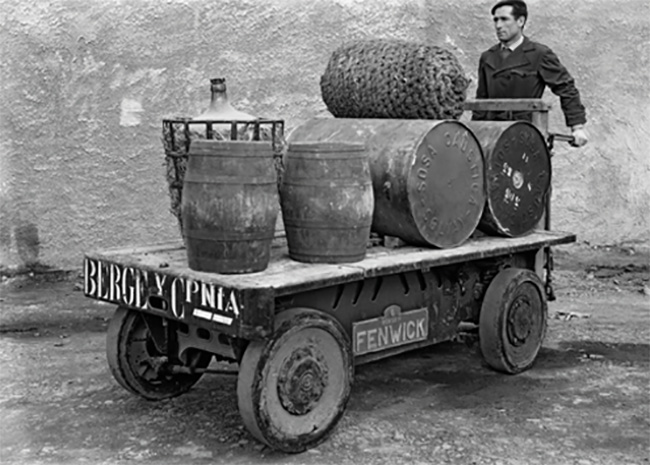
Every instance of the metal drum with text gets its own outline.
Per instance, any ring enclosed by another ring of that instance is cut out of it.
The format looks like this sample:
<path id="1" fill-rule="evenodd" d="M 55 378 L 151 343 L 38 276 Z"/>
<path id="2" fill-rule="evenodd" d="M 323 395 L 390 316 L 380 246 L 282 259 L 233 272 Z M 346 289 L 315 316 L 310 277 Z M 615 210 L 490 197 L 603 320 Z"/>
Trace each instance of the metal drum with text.
<path id="1" fill-rule="evenodd" d="M 481 142 L 484 156 L 487 200 L 479 226 L 480 230 L 487 234 L 515 237 L 530 233 L 539 223 L 543 215 L 551 182 L 551 164 L 550 155 L 543 136 L 536 127 L 525 121 L 506 122 L 490 121 L 473 121 L 467 124 Z"/>

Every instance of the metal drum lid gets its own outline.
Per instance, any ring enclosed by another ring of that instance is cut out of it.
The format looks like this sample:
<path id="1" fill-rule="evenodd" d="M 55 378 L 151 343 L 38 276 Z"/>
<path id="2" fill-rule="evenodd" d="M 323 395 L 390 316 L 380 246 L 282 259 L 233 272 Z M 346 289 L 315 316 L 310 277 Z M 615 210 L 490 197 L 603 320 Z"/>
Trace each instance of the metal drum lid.
<path id="1" fill-rule="evenodd" d="M 549 152 L 543 136 L 537 128 L 528 122 L 519 121 L 515 122 L 473 122 L 469 125 L 481 142 L 485 159 L 487 202 L 478 228 L 485 233 L 511 237 L 524 235 L 534 230 L 542 218 L 551 182 L 551 164 Z"/>
<path id="2" fill-rule="evenodd" d="M 452 247 L 462 244 L 474 231 L 479 222 L 485 201 L 484 180 L 484 165 L 480 145 L 477 139 L 464 124 L 456 121 L 445 121 L 438 124 L 428 131 L 418 145 L 414 159 L 408 174 L 408 197 L 412 215 L 419 233 L 428 244 L 443 248 Z"/>

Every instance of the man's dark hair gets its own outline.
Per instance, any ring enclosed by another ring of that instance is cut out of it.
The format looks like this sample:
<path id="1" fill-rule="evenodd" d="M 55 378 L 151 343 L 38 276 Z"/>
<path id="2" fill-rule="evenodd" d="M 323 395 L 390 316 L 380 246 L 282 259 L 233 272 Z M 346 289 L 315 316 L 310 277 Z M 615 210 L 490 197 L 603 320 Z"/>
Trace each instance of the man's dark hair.
<path id="1" fill-rule="evenodd" d="M 491 10 L 491 14 L 494 15 L 495 11 L 499 8 L 505 6 L 512 6 L 512 13 L 514 18 L 517 19 L 523 16 L 526 21 L 528 16 L 527 5 L 523 0 L 502 0 L 493 6 Z"/>

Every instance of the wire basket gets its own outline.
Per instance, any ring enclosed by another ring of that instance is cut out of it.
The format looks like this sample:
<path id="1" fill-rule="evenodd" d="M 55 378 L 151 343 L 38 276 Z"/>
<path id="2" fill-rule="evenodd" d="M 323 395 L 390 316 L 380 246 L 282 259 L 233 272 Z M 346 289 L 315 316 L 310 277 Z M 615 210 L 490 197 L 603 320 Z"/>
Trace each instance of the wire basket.
<path id="1" fill-rule="evenodd" d="M 171 211 L 178 220 L 179 227 L 182 233 L 181 207 L 183 183 L 188 161 L 188 154 L 192 140 L 197 139 L 220 140 L 271 141 L 274 155 L 274 162 L 278 176 L 278 186 L 281 181 L 283 171 L 282 160 L 282 153 L 285 145 L 284 132 L 284 120 L 257 119 L 252 121 L 222 120 L 202 120 L 180 117 L 181 118 L 163 119 L 162 127 L 163 135 L 162 139 L 165 152 L 165 158 L 166 176 L 171 204 Z"/>

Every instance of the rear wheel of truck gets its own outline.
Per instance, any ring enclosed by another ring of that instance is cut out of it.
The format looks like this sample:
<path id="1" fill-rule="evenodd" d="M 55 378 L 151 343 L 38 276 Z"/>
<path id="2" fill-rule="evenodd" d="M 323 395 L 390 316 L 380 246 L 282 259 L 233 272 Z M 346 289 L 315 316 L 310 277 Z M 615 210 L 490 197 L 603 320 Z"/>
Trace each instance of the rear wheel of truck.
<path id="1" fill-rule="evenodd" d="M 350 344 L 341 325 L 330 316 L 311 309 L 290 309 L 276 316 L 275 331 L 270 340 L 250 342 L 244 353 L 240 366 L 237 388 L 239 410 L 244 424 L 254 437 L 274 449 L 290 453 L 298 453 L 317 445 L 327 438 L 344 413 L 350 394 L 354 370 Z"/>
<path id="2" fill-rule="evenodd" d="M 122 307 L 118 307 L 110 321 L 107 332 L 107 358 L 111 372 L 120 385 L 129 391 L 149 400 L 161 400 L 177 396 L 186 392 L 201 378 L 202 374 L 181 374 L 168 372 L 165 368 L 169 361 L 168 356 L 157 347 L 150 329 L 151 324 L 162 324 L 162 318 L 150 315 L 145 316 L 150 321 L 148 325 L 144 315 L 140 312 Z M 196 351 L 187 355 L 187 365 L 196 368 L 206 368 L 210 363 L 212 355 L 206 352 Z"/>
<path id="3" fill-rule="evenodd" d="M 538 275 L 528 269 L 508 268 L 499 272 L 489 285 L 481 307 L 479 326 L 479 338 L 482 355 L 487 363 L 496 370 L 510 374 L 518 373 L 527 369 L 533 364 L 541 347 L 547 329 L 547 305 L 543 284 Z"/>

